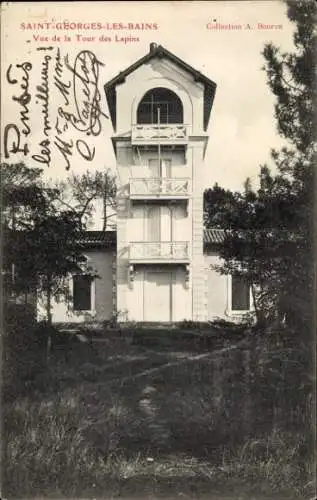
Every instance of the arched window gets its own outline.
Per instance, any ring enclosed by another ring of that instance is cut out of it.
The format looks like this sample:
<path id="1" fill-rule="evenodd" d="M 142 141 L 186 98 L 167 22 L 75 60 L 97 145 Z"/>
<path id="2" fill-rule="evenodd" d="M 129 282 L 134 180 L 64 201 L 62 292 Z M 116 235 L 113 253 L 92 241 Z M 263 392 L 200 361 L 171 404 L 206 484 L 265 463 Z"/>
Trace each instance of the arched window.
<path id="1" fill-rule="evenodd" d="M 139 104 L 137 111 L 137 124 L 155 124 L 160 123 L 164 124 L 168 123 L 172 124 L 183 123 L 183 106 L 179 97 L 172 91 L 165 88 L 160 87 L 149 90 L 143 97 Z"/>

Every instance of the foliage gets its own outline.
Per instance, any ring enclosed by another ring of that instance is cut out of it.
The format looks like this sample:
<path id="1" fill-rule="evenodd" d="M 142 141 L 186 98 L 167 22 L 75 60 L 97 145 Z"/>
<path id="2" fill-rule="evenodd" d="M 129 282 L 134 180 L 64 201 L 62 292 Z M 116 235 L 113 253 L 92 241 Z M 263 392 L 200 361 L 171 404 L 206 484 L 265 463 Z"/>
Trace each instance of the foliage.
<path id="1" fill-rule="evenodd" d="M 37 168 L 29 168 L 22 163 L 12 164 L 2 163 L 0 166 L 2 205 L 2 223 L 4 228 L 15 231 L 32 229 L 35 217 L 38 212 L 49 211 L 51 200 L 56 194 L 54 190 L 45 186 L 41 178 L 42 170 Z"/>
<path id="2" fill-rule="evenodd" d="M 233 345 L 229 348 L 197 355 L 192 351 L 181 352 L 179 343 L 162 352 L 161 346 L 148 349 L 128 344 L 114 336 L 101 348 L 97 342 L 94 350 L 84 343 L 85 351 L 74 349 L 66 362 L 56 351 L 52 357 L 49 374 L 39 376 L 33 390 L 2 408 L 4 437 L 3 490 L 6 497 L 28 498 L 38 495 L 47 496 L 96 498 L 123 492 L 128 480 L 135 480 L 134 497 L 142 497 L 144 486 L 153 487 L 153 494 L 158 495 L 158 490 L 165 483 L 164 497 L 178 497 L 188 479 L 195 490 L 186 490 L 189 498 L 205 495 L 210 499 L 210 491 L 216 491 L 214 499 L 227 498 L 234 490 L 234 498 L 261 498 L 296 498 L 296 491 L 306 499 L 313 488 L 310 455 L 313 451 L 309 427 L 311 411 L 309 404 L 301 405 L 300 387 L 305 380 L 300 359 L 301 353 L 277 343 L 277 334 L 270 337 L 257 335 L 255 344 Z M 245 497 L 240 489 L 243 483 Z M 128 491 L 124 498 L 132 495 Z M 201 478 L 205 481 L 202 489 Z"/>
<path id="3" fill-rule="evenodd" d="M 316 40 L 316 3 L 309 1 L 287 1 L 288 17 L 296 26 L 294 37 L 295 49 L 293 53 L 283 53 L 271 43 L 265 46 L 263 53 L 268 84 L 276 99 L 275 110 L 278 132 L 288 142 L 280 151 L 272 150 L 272 159 L 275 165 L 275 173 L 266 165 L 260 166 L 259 187 L 254 190 L 247 179 L 242 193 L 232 193 L 216 186 L 205 193 L 206 227 L 222 227 L 226 232 L 225 243 L 220 255 L 226 260 L 224 266 L 217 266 L 219 271 L 226 274 L 242 274 L 252 288 L 258 319 L 262 321 L 285 321 L 290 325 L 311 321 L 312 304 L 310 299 L 313 295 L 313 233 L 314 163 L 316 151 L 315 131 L 316 123 Z"/>
<path id="4" fill-rule="evenodd" d="M 3 319 L 2 340 L 1 344 L 2 350 L 1 376 L 2 384 L 2 401 L 8 401 L 13 399 L 23 392 L 30 382 L 40 375 L 42 376 L 45 371 L 45 350 L 46 340 L 36 327 L 34 307 L 29 304 L 18 304 L 7 302 L 3 303 Z"/>
<path id="5" fill-rule="evenodd" d="M 60 190 L 61 194 L 59 198 L 59 202 L 61 206 L 65 206 L 81 216 L 86 223 L 90 222 L 91 218 L 95 211 L 95 204 L 98 199 L 102 199 L 103 211 L 103 230 L 114 227 L 110 220 L 115 216 L 116 204 L 115 206 L 116 190 L 116 181 L 114 176 L 110 170 L 104 172 L 98 171 L 92 172 L 88 171 L 81 175 L 72 173 L 65 181 L 60 181 L 56 183 L 56 187 Z"/>
<path id="6" fill-rule="evenodd" d="M 81 272 L 84 259 L 79 242 L 85 228 L 80 214 L 73 210 L 57 209 L 56 202 L 60 194 L 57 188 L 49 188 L 42 182 L 40 170 L 29 168 L 22 164 L 11 165 L 3 164 L 1 169 L 4 198 L 4 217 L 2 227 L 2 232 L 4 239 L 3 256 L 3 266 L 5 270 L 12 270 L 7 281 L 11 286 L 9 292 L 22 293 L 38 291 L 39 295 L 44 294 L 46 298 L 46 310 L 47 320 L 51 323 L 51 306 L 52 298 L 67 294 L 68 290 L 66 279 L 70 273 Z M 84 270 L 89 273 L 89 269 Z"/>
<path id="7" fill-rule="evenodd" d="M 233 193 L 229 190 L 222 188 L 216 183 L 212 189 L 207 189 L 204 194 L 204 224 L 206 228 L 213 228 L 226 229 L 225 224 L 230 223 L 227 219 L 229 214 L 233 217 L 239 215 L 238 205 L 239 193 Z"/>

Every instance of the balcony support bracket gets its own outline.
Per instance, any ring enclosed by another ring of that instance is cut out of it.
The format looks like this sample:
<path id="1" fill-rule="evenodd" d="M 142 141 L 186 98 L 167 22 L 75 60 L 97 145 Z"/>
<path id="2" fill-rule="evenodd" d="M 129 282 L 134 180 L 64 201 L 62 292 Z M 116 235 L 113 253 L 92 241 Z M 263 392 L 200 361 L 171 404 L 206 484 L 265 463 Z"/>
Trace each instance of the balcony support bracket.
<path id="1" fill-rule="evenodd" d="M 185 285 L 186 289 L 189 289 L 190 275 L 190 267 L 191 266 L 187 265 L 185 267 Z"/>
<path id="2" fill-rule="evenodd" d="M 135 276 L 135 268 L 133 264 L 130 264 L 128 269 L 129 277 L 129 285 L 130 289 L 133 289 L 134 280 Z"/>

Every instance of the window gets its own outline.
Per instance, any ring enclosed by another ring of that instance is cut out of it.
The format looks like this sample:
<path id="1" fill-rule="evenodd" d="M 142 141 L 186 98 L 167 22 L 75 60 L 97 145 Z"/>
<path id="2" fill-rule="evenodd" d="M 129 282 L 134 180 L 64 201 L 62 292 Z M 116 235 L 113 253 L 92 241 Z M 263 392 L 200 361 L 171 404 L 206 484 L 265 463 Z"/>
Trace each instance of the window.
<path id="1" fill-rule="evenodd" d="M 153 206 L 148 208 L 147 213 L 147 236 L 146 240 L 149 242 L 164 242 L 173 240 L 172 225 L 172 211 L 170 207 L 162 206 Z"/>
<path id="2" fill-rule="evenodd" d="M 73 278 L 73 306 L 75 311 L 90 311 L 92 308 L 92 295 L 91 291 L 92 277 L 88 275 L 74 275 Z"/>
<path id="3" fill-rule="evenodd" d="M 231 276 L 231 311 L 246 311 L 250 309 L 250 288 L 244 279 L 240 276 Z"/>
<path id="4" fill-rule="evenodd" d="M 151 177 L 158 178 L 165 177 L 163 178 L 168 178 L 172 177 L 171 164 L 171 159 L 161 159 L 159 164 L 159 162 L 158 158 L 154 158 L 156 159 L 149 159 L 149 168 L 151 175 Z"/>
<path id="5" fill-rule="evenodd" d="M 137 124 L 157 124 L 159 123 L 164 124 L 173 123 L 171 124 L 183 123 L 183 106 L 179 97 L 173 92 L 165 88 L 154 88 L 147 92 L 142 99 L 137 110 Z"/>

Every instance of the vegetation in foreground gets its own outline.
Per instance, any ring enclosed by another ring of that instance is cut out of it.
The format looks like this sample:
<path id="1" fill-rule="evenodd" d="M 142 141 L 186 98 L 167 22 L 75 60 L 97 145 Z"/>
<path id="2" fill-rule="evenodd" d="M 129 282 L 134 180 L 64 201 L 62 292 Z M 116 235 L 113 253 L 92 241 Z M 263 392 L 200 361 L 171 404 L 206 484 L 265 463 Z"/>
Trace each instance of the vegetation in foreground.
<path id="1" fill-rule="evenodd" d="M 47 367 L 40 347 L 29 352 L 22 346 L 19 359 L 18 325 L 15 325 L 15 348 L 5 350 L 3 396 L 3 492 L 5 498 L 23 498 L 40 496 L 82 498 L 175 498 L 182 495 L 188 498 L 237 499 L 309 498 L 313 489 L 312 399 L 309 363 L 305 349 L 297 344 L 292 347 L 286 333 L 266 335 L 248 333 L 244 338 L 216 350 L 179 341 L 171 342 L 170 336 L 159 330 L 157 343 L 136 340 L 131 343 L 114 335 L 99 342 L 56 345 Z M 163 337 L 169 337 L 168 350 Z M 22 351 L 24 364 L 19 363 Z"/>

